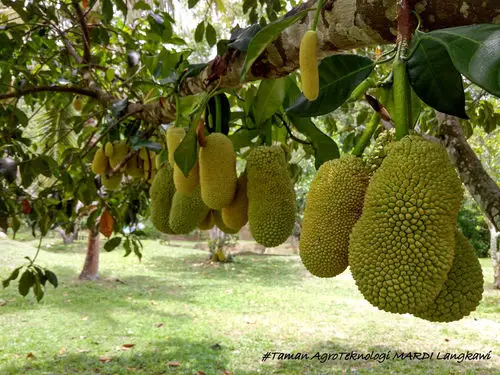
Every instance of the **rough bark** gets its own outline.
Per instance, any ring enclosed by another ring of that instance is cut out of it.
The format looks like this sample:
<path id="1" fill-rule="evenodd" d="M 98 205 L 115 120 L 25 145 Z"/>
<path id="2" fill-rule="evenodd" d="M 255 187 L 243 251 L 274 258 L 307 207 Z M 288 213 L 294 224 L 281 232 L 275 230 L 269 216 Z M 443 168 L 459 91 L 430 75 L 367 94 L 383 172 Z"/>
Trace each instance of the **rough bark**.
<path id="1" fill-rule="evenodd" d="M 494 289 L 500 289 L 500 250 L 498 246 L 498 240 L 500 237 L 500 230 L 497 230 L 492 224 L 492 223 L 488 221 L 488 224 L 490 232 L 490 248 L 489 250 L 492 261 L 493 269 L 494 273 L 493 286 Z"/>
<path id="2" fill-rule="evenodd" d="M 480 161 L 465 139 L 458 118 L 451 116 L 439 113 L 438 116 L 440 122 L 442 143 L 446 148 L 452 162 L 455 166 L 463 183 L 473 197 L 476 201 L 487 218 L 497 231 L 500 230 L 500 188 L 484 169 Z"/>
<path id="3" fill-rule="evenodd" d="M 95 280 L 98 278 L 99 258 L 100 251 L 99 240 L 99 233 L 96 227 L 95 230 L 89 229 L 88 234 L 88 240 L 86 256 L 83 268 L 79 277 L 79 279 L 84 280 Z"/>

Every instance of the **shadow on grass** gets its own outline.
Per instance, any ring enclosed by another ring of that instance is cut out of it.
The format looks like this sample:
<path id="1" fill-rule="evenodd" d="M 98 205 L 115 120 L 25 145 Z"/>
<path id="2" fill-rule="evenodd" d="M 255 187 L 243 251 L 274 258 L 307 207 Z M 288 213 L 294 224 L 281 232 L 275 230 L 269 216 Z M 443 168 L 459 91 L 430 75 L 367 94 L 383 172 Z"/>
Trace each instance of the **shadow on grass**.
<path id="1" fill-rule="evenodd" d="M 235 370 L 229 368 L 229 360 L 232 354 L 230 349 L 219 345 L 215 342 L 186 340 L 178 338 L 169 338 L 168 340 L 151 342 L 148 349 L 133 347 L 126 351 L 117 351 L 103 355 L 87 353 L 72 353 L 65 355 L 56 354 L 50 358 L 23 359 L 24 364 L 6 366 L 1 374 L 16 375 L 24 373 L 29 374 L 141 374 L 153 375 L 174 374 L 188 374 L 195 375 L 199 370 L 206 374 L 221 374 L 226 370 L 239 375 L 254 375 L 255 371 Z"/>

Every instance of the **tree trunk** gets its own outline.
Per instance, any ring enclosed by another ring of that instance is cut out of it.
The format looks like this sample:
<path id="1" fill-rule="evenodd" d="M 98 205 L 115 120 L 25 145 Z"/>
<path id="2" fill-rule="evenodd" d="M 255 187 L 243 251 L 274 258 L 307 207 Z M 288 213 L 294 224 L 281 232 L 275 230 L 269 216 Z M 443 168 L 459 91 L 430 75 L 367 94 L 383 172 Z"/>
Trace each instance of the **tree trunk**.
<path id="1" fill-rule="evenodd" d="M 75 232 L 67 233 L 61 228 L 59 227 L 57 227 L 53 230 L 60 234 L 63 240 L 64 245 L 71 244 L 78 238 L 78 230 L 73 231 Z"/>
<path id="2" fill-rule="evenodd" d="M 93 229 L 95 230 L 89 229 L 88 234 L 88 242 L 86 256 L 84 265 L 81 273 L 78 279 L 85 280 L 95 280 L 98 278 L 99 256 L 100 251 L 99 240 L 99 232 L 97 228 Z"/>
<path id="3" fill-rule="evenodd" d="M 494 273 L 493 288 L 496 289 L 500 289 L 500 251 L 498 245 L 498 239 L 500 236 L 500 231 L 496 230 L 495 226 L 488 221 L 488 224 L 490 232 L 490 248 L 489 250 L 492 261 Z"/>

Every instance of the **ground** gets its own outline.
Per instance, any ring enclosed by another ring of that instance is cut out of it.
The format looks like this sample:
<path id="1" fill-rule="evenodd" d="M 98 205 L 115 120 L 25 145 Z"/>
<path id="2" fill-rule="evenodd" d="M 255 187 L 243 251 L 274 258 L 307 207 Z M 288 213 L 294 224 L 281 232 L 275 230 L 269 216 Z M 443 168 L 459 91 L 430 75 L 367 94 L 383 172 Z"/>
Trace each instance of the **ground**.
<path id="1" fill-rule="evenodd" d="M 15 284 L 0 291 L 0 374 L 225 374 L 243 375 L 265 374 L 500 374 L 500 293 L 491 288 L 492 272 L 489 259 L 481 260 L 486 280 L 484 298 L 477 311 L 459 322 L 444 324 L 430 323 L 411 316 L 390 314 L 378 310 L 365 301 L 357 290 L 349 271 L 333 279 L 319 279 L 308 275 L 296 255 L 285 256 L 244 253 L 236 256 L 234 264 L 215 264 L 207 261 L 207 252 L 188 248 L 190 244 L 166 246 L 156 241 L 146 241 L 142 263 L 132 256 L 124 258 L 121 248 L 101 256 L 101 281 L 80 283 L 77 279 L 84 257 L 84 242 L 68 247 L 59 245 L 44 249 L 39 256 L 40 262 L 56 272 L 60 280 L 59 289 L 48 288 L 45 298 L 38 305 L 31 294 L 25 298 L 18 296 Z M 374 360 L 332 360 L 322 363 L 318 360 L 262 360 L 264 352 L 274 352 L 319 354 L 336 352 L 389 353 L 389 358 L 381 363 Z M 0 278 L 4 278 L 25 256 L 34 254 L 33 242 L 16 242 L 0 239 L 1 255 Z M 462 353 L 467 351 L 486 354 L 491 351 L 491 358 L 478 361 L 437 360 L 438 353 Z M 394 359 L 394 354 L 402 352 L 434 352 L 434 360 Z"/>

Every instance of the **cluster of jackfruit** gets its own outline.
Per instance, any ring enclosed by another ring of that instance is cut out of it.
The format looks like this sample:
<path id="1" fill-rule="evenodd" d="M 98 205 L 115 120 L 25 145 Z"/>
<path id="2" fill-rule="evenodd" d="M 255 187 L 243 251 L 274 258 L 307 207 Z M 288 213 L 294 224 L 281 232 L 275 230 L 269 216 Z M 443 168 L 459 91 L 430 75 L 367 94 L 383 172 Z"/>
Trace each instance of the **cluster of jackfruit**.
<path id="1" fill-rule="evenodd" d="M 302 261 L 310 272 L 321 277 L 330 277 L 339 274 L 349 265 L 359 290 L 370 303 L 382 310 L 395 313 L 408 313 L 432 321 L 451 321 L 461 319 L 478 306 L 483 290 L 483 280 L 479 262 L 471 246 L 463 235 L 455 229 L 462 198 L 461 183 L 443 147 L 418 136 L 408 136 L 385 147 L 378 167 L 374 173 L 359 158 L 347 157 L 325 163 L 319 170 L 312 183 L 306 202 L 301 238 L 299 244 Z"/>
<path id="2" fill-rule="evenodd" d="M 213 133 L 207 136 L 203 146 L 199 149 L 197 161 L 186 176 L 175 162 L 175 152 L 186 134 L 183 128 L 172 127 L 167 130 L 166 140 L 170 164 L 161 168 L 151 187 L 152 207 L 161 205 L 161 209 L 156 208 L 152 209 L 153 221 L 158 230 L 168 233 L 186 234 L 195 229 L 207 230 L 216 226 L 222 231 L 229 234 L 237 233 L 249 221 L 251 233 L 258 243 L 269 247 L 276 246 L 284 242 L 291 234 L 295 221 L 295 195 L 283 149 L 279 146 L 260 146 L 252 149 L 247 160 L 247 169 L 238 178 L 236 170 L 236 154 L 231 140 L 223 133 Z M 154 194 L 161 189 L 165 191 L 163 199 Z"/>
<path id="3" fill-rule="evenodd" d="M 101 180 L 104 187 L 109 190 L 115 190 L 119 188 L 123 175 L 127 175 L 134 178 L 145 178 L 146 181 L 151 182 L 156 172 L 157 157 L 155 153 L 145 148 L 142 148 L 130 158 L 127 161 L 117 172 L 108 177 L 109 173 L 118 166 L 119 166 L 131 150 L 125 141 L 113 142 L 115 143 L 107 142 L 103 147 L 98 149 L 95 154 L 92 163 L 92 171 L 97 174 L 101 174 Z"/>

